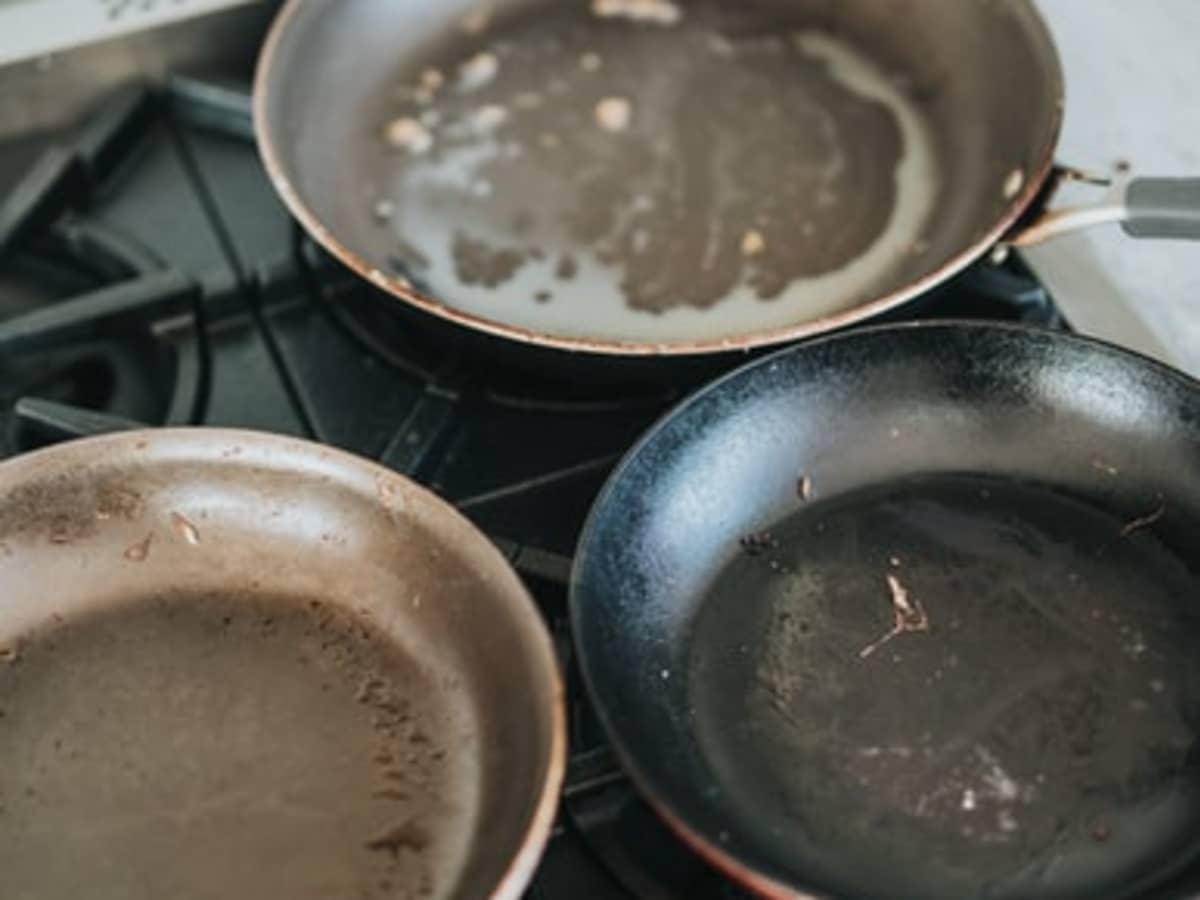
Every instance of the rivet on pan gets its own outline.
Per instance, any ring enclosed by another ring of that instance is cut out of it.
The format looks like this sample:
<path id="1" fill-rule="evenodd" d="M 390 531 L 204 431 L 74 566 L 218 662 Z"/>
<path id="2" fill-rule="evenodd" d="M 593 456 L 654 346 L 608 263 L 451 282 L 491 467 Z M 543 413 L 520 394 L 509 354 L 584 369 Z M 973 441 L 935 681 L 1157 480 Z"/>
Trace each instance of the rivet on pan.
<path id="1" fill-rule="evenodd" d="M 1003 188 L 1005 199 L 1011 200 L 1016 197 L 1024 185 L 1025 178 L 1023 169 L 1016 168 L 1006 177 Z"/>
<path id="2" fill-rule="evenodd" d="M 808 476 L 802 476 L 797 483 L 797 494 L 800 500 L 807 502 L 812 498 L 813 490 L 812 478 Z"/>

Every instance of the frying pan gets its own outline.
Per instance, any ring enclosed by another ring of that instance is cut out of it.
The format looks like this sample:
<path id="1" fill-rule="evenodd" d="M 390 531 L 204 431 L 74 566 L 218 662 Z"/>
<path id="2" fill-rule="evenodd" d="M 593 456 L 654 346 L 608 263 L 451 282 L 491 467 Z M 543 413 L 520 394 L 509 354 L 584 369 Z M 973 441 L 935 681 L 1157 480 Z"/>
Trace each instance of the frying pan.
<path id="1" fill-rule="evenodd" d="M 1077 337 L 1016 327 L 958 324 L 874 327 L 806 343 L 757 361 L 707 388 L 672 412 L 630 452 L 600 496 L 583 533 L 571 581 L 571 619 L 583 675 L 601 720 L 636 785 L 675 832 L 712 863 L 762 896 L 870 898 L 1127 898 L 1189 860 L 1200 840 L 1200 664 L 1194 651 L 1200 630 L 1200 385 L 1147 359 Z"/>
<path id="2" fill-rule="evenodd" d="M 6 898 L 263 898 L 519 897 L 535 867 L 555 814 L 565 754 L 561 686 L 549 637 L 518 578 L 481 534 L 431 494 L 387 470 L 337 451 L 284 438 L 243 432 L 197 429 L 136 432 L 66 444 L 0 464 L 0 869 Z"/>
<path id="3" fill-rule="evenodd" d="M 1090 177 L 1052 164 L 1064 105 L 1062 77 L 1052 38 L 1029 2 L 762 0 L 740 3 L 711 0 L 449 0 L 433 3 L 380 0 L 289 0 L 265 41 L 255 86 L 255 124 L 262 157 L 280 196 L 307 231 L 335 257 L 409 308 L 480 335 L 603 358 L 717 355 L 784 342 L 863 322 L 912 301 L 1004 240 L 1021 245 L 1088 224 L 1119 220 L 1137 236 L 1200 237 L 1200 181 L 1095 178 L 1111 188 L 1094 207 L 1046 210 L 1047 197 L 1062 180 Z"/>

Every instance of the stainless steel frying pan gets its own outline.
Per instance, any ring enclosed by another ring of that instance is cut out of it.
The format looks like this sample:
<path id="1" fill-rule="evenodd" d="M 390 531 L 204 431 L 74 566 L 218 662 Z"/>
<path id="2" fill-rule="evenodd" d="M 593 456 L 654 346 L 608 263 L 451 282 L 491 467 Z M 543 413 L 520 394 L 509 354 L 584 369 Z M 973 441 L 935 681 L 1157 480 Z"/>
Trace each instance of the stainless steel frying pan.
<path id="1" fill-rule="evenodd" d="M 711 354 L 775 344 L 868 320 L 913 300 L 1003 242 L 1029 243 L 1074 227 L 1121 220 L 1135 236 L 1200 237 L 1200 181 L 1129 180 L 1123 175 L 1095 208 L 1045 211 L 1046 198 L 1057 181 L 1081 174 L 1053 166 L 1064 101 L 1062 77 L 1052 38 L 1029 2 L 759 0 L 739 4 L 714 0 L 464 0 L 400 4 L 387 0 L 289 0 L 265 43 L 255 89 L 256 126 L 262 155 L 282 198 L 311 235 L 340 260 L 408 306 L 472 330 L 539 347 L 613 356 L 670 356 Z"/>
<path id="2" fill-rule="evenodd" d="M 519 897 L 536 865 L 556 811 L 565 753 L 562 690 L 552 646 L 529 596 L 498 552 L 469 524 L 431 494 L 382 468 L 334 450 L 275 436 L 197 429 L 131 433 L 70 443 L 0 464 L 0 894 L 34 898 L 271 898 Z"/>

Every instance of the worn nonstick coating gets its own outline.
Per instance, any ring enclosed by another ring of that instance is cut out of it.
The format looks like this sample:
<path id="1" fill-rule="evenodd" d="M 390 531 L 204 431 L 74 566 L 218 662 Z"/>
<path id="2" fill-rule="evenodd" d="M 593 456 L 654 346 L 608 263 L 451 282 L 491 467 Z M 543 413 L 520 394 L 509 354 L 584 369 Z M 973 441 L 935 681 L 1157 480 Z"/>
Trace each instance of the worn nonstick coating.
<path id="1" fill-rule="evenodd" d="M 79 441 L 17 458 L 0 465 L 0 892 L 9 898 L 268 898 L 519 897 L 532 874 L 556 811 L 565 753 L 561 687 L 549 636 L 519 579 L 480 533 L 434 496 L 393 473 L 344 453 L 277 436 L 199 429 L 139 432 Z"/>
<path id="2" fill-rule="evenodd" d="M 1076 337 L 1001 325 L 915 325 L 864 330 L 795 347 L 749 366 L 707 388 L 665 418 L 628 456 L 601 494 L 582 537 L 570 590 L 573 631 L 585 680 L 608 732 L 641 792 L 679 835 L 728 874 L 765 895 L 871 898 L 1098 898 L 1130 896 L 1189 857 L 1200 834 L 1200 787 L 1195 740 L 1200 731 L 1200 615 L 1200 387 L 1186 377 L 1140 357 Z"/>
<path id="3" fill-rule="evenodd" d="M 991 246 L 1034 200 L 1050 168 L 1061 121 L 1062 79 L 1052 40 L 1029 2 L 759 0 L 750 3 L 521 0 L 395 3 L 391 0 L 289 0 L 264 46 L 255 89 L 255 122 L 263 158 L 283 199 L 312 236 L 347 265 L 413 310 L 521 345 L 609 357 L 707 355 L 765 346 L 854 324 L 901 306 L 961 269 Z M 930 144 L 927 212 L 896 233 L 885 265 L 868 279 L 837 279 L 879 246 L 880 217 L 897 214 L 900 193 L 916 182 L 900 171 L 897 155 L 908 140 L 896 112 L 847 88 L 820 47 L 794 45 L 795 34 L 830 34 L 879 70 L 878 82 L 906 99 Z M 592 9 L 676 9 L 674 24 L 630 22 L 627 15 L 596 16 Z M 804 268 L 812 297 L 757 300 L 776 293 L 785 272 Z M 457 188 L 418 188 L 406 179 L 421 165 L 433 166 Z M 404 120 L 399 151 L 383 138 L 389 122 Z M 498 157 L 475 173 L 475 143 Z M 599 273 L 586 262 L 599 254 L 616 267 Z M 741 277 L 741 300 L 717 287 Z M 630 102 L 630 124 L 620 126 L 624 101 Z"/>

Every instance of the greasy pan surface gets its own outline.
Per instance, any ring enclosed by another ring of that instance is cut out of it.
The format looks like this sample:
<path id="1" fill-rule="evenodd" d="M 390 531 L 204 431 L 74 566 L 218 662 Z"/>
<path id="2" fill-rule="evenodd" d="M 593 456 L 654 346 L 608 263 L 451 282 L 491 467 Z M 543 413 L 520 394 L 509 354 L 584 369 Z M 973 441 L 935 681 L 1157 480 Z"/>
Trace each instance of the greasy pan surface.
<path id="1" fill-rule="evenodd" d="M 603 720 L 637 784 L 673 828 L 728 873 L 765 894 L 885 898 L 1097 898 L 1129 896 L 1188 857 L 1200 832 L 1196 738 L 1200 728 L 1200 615 L 1200 389 L 1184 376 L 1103 344 L 1015 327 L 915 325 L 873 329 L 799 346 L 745 368 L 703 391 L 666 418 L 627 458 L 602 494 L 584 533 L 572 583 L 572 622 L 585 678 Z"/>
<path id="2" fill-rule="evenodd" d="M 1061 119 L 1062 81 L 1053 44 L 1031 4 L 1025 2 L 760 0 L 744 3 L 654 0 L 524 0 L 398 4 L 389 0 L 290 0 L 265 44 L 256 85 L 255 116 L 261 152 L 282 198 L 311 234 L 342 261 L 407 304 L 476 331 L 546 347 L 613 355 L 689 355 L 768 345 L 862 321 L 911 299 L 979 257 L 1030 204 L 1050 167 Z"/>
<path id="3" fill-rule="evenodd" d="M 514 574 L 480 534 L 434 496 L 386 470 L 336 451 L 266 435 L 198 429 L 143 432 L 76 442 L 8 461 L 0 472 L 0 894 L 30 898 L 237 897 L 350 898 L 519 896 L 537 861 L 556 808 L 564 756 L 564 729 L 556 661 L 536 610 Z"/>

